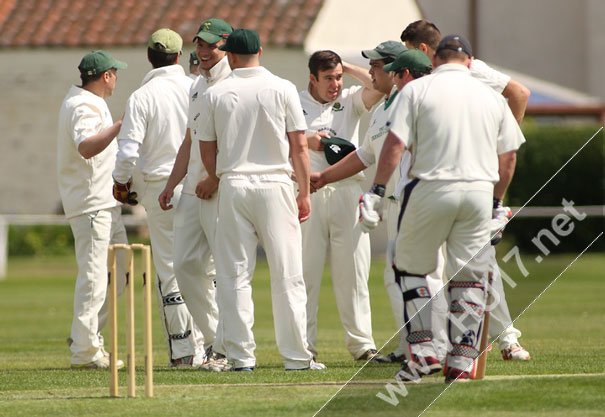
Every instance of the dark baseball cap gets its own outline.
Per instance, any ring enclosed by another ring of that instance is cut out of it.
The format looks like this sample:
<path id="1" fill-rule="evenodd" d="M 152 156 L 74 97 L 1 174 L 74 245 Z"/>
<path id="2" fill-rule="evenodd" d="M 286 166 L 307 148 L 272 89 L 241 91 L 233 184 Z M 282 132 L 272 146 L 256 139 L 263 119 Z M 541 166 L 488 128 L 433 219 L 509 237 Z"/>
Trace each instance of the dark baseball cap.
<path id="1" fill-rule="evenodd" d="M 432 67 L 431 62 L 427 56 L 421 51 L 417 49 L 407 49 L 398 55 L 392 63 L 383 66 L 383 70 L 386 72 L 398 72 L 405 69 L 422 73 L 427 73 L 431 71 Z"/>
<path id="2" fill-rule="evenodd" d="M 336 163 L 342 159 L 347 155 L 355 150 L 356 148 L 354 144 L 347 140 L 339 137 L 323 137 L 320 141 L 324 146 L 324 152 L 326 159 L 331 166 Z"/>
<path id="3" fill-rule="evenodd" d="M 211 44 L 217 43 L 220 39 L 225 39 L 232 33 L 233 29 L 230 24 L 223 20 L 215 18 L 211 18 L 202 22 L 198 29 L 198 31 L 193 40 L 194 41 L 199 38 L 208 43 Z"/>
<path id="4" fill-rule="evenodd" d="M 450 50 L 464 53 L 470 57 L 474 56 L 472 50 L 470 43 L 463 36 L 459 35 L 452 34 L 448 35 L 441 39 L 436 49 L 436 54 L 442 50 Z"/>
<path id="5" fill-rule="evenodd" d="M 90 76 L 100 74 L 112 68 L 119 69 L 123 69 L 127 68 L 127 64 L 114 58 L 107 52 L 103 50 L 96 50 L 85 55 L 82 59 L 78 67 L 79 71 Z"/>
<path id="6" fill-rule="evenodd" d="M 381 60 L 389 57 L 394 59 L 395 57 L 406 49 L 405 45 L 399 41 L 394 41 L 390 40 L 381 43 L 373 49 L 365 50 L 361 52 L 362 56 L 368 59 Z"/>
<path id="7" fill-rule="evenodd" d="M 259 52 L 261 46 L 259 36 L 257 31 L 250 29 L 236 29 L 228 36 L 227 40 L 223 45 L 219 46 L 219 49 L 227 52 L 231 52 L 236 54 L 247 55 L 255 54 Z"/>

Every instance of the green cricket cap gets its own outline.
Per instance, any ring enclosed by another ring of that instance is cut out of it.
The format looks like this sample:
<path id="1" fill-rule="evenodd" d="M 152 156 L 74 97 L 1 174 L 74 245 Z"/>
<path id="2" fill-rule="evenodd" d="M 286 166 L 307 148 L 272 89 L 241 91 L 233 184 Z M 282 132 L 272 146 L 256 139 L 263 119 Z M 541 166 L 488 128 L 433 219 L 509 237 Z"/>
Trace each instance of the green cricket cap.
<path id="1" fill-rule="evenodd" d="M 215 18 L 211 18 L 202 22 L 198 29 L 198 31 L 193 39 L 194 43 L 197 37 L 204 41 L 210 44 L 218 43 L 217 42 L 222 39 L 225 39 L 232 33 L 233 29 L 230 24 L 223 20 Z"/>
<path id="2" fill-rule="evenodd" d="M 167 54 L 180 53 L 183 45 L 183 41 L 180 35 L 176 32 L 170 29 L 166 28 L 162 28 L 154 32 L 150 37 L 148 43 L 148 47 L 156 51 L 165 53 Z"/>
<path id="3" fill-rule="evenodd" d="M 339 137 L 323 137 L 320 141 L 324 146 L 324 152 L 326 159 L 331 166 L 336 163 L 342 159 L 347 155 L 355 150 L 356 148 L 354 144 L 347 140 Z"/>
<path id="4" fill-rule="evenodd" d="M 398 72 L 405 69 L 422 73 L 427 73 L 431 71 L 432 67 L 430 59 L 421 51 L 417 49 L 407 49 L 398 55 L 392 63 L 383 66 L 383 70 L 386 72 Z"/>
<path id="5" fill-rule="evenodd" d="M 219 49 L 227 52 L 231 52 L 237 54 L 246 55 L 255 54 L 259 52 L 261 46 L 259 36 L 257 31 L 250 29 L 236 29 L 228 36 L 227 40 L 223 45 L 219 46 Z"/>
<path id="6" fill-rule="evenodd" d="M 127 64 L 114 58 L 107 52 L 103 50 L 96 50 L 85 55 L 82 59 L 78 67 L 79 71 L 90 76 L 98 75 L 112 68 L 119 69 L 123 69 L 127 68 Z"/>
<path id="7" fill-rule="evenodd" d="M 402 42 L 389 40 L 381 43 L 373 49 L 365 50 L 361 52 L 362 56 L 368 59 L 375 60 L 381 60 L 389 57 L 394 59 L 395 57 L 406 49 L 405 45 Z"/>

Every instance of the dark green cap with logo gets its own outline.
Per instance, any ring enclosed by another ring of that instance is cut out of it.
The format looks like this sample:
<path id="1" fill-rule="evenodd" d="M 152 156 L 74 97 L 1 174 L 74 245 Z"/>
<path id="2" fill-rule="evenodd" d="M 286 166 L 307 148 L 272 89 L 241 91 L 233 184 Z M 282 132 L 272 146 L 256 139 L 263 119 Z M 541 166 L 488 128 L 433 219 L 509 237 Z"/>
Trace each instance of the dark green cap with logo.
<path id="1" fill-rule="evenodd" d="M 431 71 L 432 67 L 430 59 L 421 51 L 417 49 L 408 49 L 397 56 L 394 61 L 389 64 L 383 66 L 383 70 L 386 72 L 398 72 L 406 69 L 417 72 L 424 73 L 428 73 Z"/>
<path id="2" fill-rule="evenodd" d="M 386 58 L 394 58 L 400 53 L 407 49 L 404 44 L 399 41 L 394 41 L 390 40 L 381 43 L 373 49 L 367 50 L 362 50 L 361 55 L 367 59 L 376 60 L 382 60 Z"/>
<path id="3" fill-rule="evenodd" d="M 194 41 L 198 38 L 210 44 L 216 43 L 222 39 L 225 39 L 232 33 L 233 29 L 227 22 L 221 19 L 213 18 L 203 21 L 200 26 L 196 35 L 193 40 Z"/>
<path id="4" fill-rule="evenodd" d="M 83 57 L 78 67 L 80 72 L 87 75 L 92 76 L 100 74 L 112 68 L 119 69 L 123 69 L 127 68 L 127 64 L 112 57 L 108 52 L 101 50 L 97 50 L 89 53 Z"/>
<path id="5" fill-rule="evenodd" d="M 245 55 L 249 55 L 258 53 L 260 49 L 260 39 L 257 31 L 250 29 L 236 29 L 230 34 L 225 43 L 218 48 L 221 50 L 238 54 Z"/>
<path id="6" fill-rule="evenodd" d="M 324 146 L 324 152 L 326 159 L 331 166 L 336 163 L 342 159 L 347 155 L 355 150 L 356 148 L 354 144 L 347 140 L 339 137 L 323 137 L 320 141 Z"/>

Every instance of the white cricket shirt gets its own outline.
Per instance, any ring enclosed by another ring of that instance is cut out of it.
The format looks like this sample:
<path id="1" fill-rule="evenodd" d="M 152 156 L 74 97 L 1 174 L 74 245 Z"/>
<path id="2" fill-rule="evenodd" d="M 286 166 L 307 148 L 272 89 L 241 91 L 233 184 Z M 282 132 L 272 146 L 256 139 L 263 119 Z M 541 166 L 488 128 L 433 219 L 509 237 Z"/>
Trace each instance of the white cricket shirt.
<path id="1" fill-rule="evenodd" d="M 387 126 L 387 122 L 389 118 L 394 100 L 399 91 L 394 87 L 389 97 L 375 109 L 371 117 L 367 131 L 362 144 L 357 150 L 357 155 L 363 164 L 367 167 L 377 163 L 379 159 L 385 139 L 389 130 Z M 388 197 L 395 194 L 395 187 L 399 179 L 399 172 L 395 172 L 391 177 L 386 186 L 386 191 L 385 195 Z"/>
<path id="2" fill-rule="evenodd" d="M 390 129 L 408 148 L 413 147 L 413 159 L 409 175 L 424 180 L 487 181 L 495 183 L 499 180 L 498 169 L 498 154 L 518 149 L 525 140 L 521 131 L 504 98 L 480 81 L 471 76 L 470 70 L 462 65 L 449 63 L 439 66 L 430 74 L 407 84 L 400 93 L 390 123 Z"/>
<path id="3" fill-rule="evenodd" d="M 186 75 L 182 66 L 177 64 L 151 70 L 145 76 L 140 87 L 128 99 L 121 129 L 118 135 L 119 150 L 113 176 L 119 183 L 126 183 L 131 176 L 136 165 L 143 175 L 144 181 L 155 181 L 169 178 L 177 153 L 186 131 L 189 103 L 189 93 L 193 80 Z"/>
<path id="4" fill-rule="evenodd" d="M 300 100 L 308 127 L 306 133 L 307 135 L 319 132 L 327 132 L 331 137 L 335 136 L 349 141 L 357 147 L 359 146 L 358 130 L 359 126 L 359 121 L 362 115 L 367 112 L 362 99 L 363 86 L 354 86 L 343 90 L 338 98 L 334 101 L 323 104 L 314 99 L 312 95 L 306 90 L 299 93 Z M 311 172 L 318 172 L 322 171 L 329 166 L 323 151 L 309 150 Z M 357 174 L 357 176 L 363 178 L 363 174 Z"/>
<path id="5" fill-rule="evenodd" d="M 511 77 L 490 67 L 484 62 L 478 59 L 472 59 L 470 69 L 471 75 L 491 88 L 498 93 L 502 93 L 507 85 L 510 81 Z"/>
<path id="6" fill-rule="evenodd" d="M 292 168 L 289 162 L 289 143 L 286 132 L 303 131 L 307 128 L 301 106 L 295 86 L 289 81 L 276 76 L 263 67 L 235 69 L 227 78 L 206 90 L 203 96 L 200 129 L 198 136 L 199 140 L 208 141 L 217 141 L 217 175 L 228 174 L 275 174 L 292 173 Z"/>
<path id="7" fill-rule="evenodd" d="M 191 88 L 190 99 L 188 125 L 192 139 L 187 174 L 184 183 L 182 192 L 191 195 L 195 195 L 195 189 L 200 180 L 208 174 L 201 160 L 198 135 L 201 110 L 201 97 L 208 88 L 227 77 L 232 72 L 226 56 L 210 69 L 210 77 L 206 77 L 202 75 L 198 77 Z"/>
<path id="8" fill-rule="evenodd" d="M 104 99 L 86 90 L 76 86 L 72 86 L 65 97 L 60 108 L 57 141 L 57 172 L 59 189 L 66 217 L 70 218 L 83 214 L 113 207 L 120 205 L 114 198 L 112 194 L 113 181 L 111 175 L 115 162 L 117 145 L 114 140 L 100 153 L 88 159 L 83 158 L 78 151 L 79 144 L 88 138 L 113 125 L 113 121 L 106 103 Z"/>

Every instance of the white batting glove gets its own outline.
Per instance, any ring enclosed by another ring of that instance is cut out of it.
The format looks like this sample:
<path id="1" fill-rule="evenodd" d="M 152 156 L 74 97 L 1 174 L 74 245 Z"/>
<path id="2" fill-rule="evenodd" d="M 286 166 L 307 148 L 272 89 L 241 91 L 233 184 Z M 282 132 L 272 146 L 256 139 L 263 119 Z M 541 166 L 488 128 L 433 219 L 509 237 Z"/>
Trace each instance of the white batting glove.
<path id="1" fill-rule="evenodd" d="M 385 186 L 374 184 L 369 192 L 365 193 L 360 196 L 359 203 L 360 214 L 359 215 L 359 221 L 362 231 L 369 232 L 377 227 L 382 218 L 382 201 L 385 191 Z"/>
<path id="2" fill-rule="evenodd" d="M 489 227 L 491 239 L 491 244 L 494 245 L 498 244 L 501 240 L 503 236 L 503 232 L 505 227 L 509 221 L 512 216 L 512 210 L 508 207 L 500 206 L 493 209 L 492 214 L 492 220 L 490 220 Z"/>

